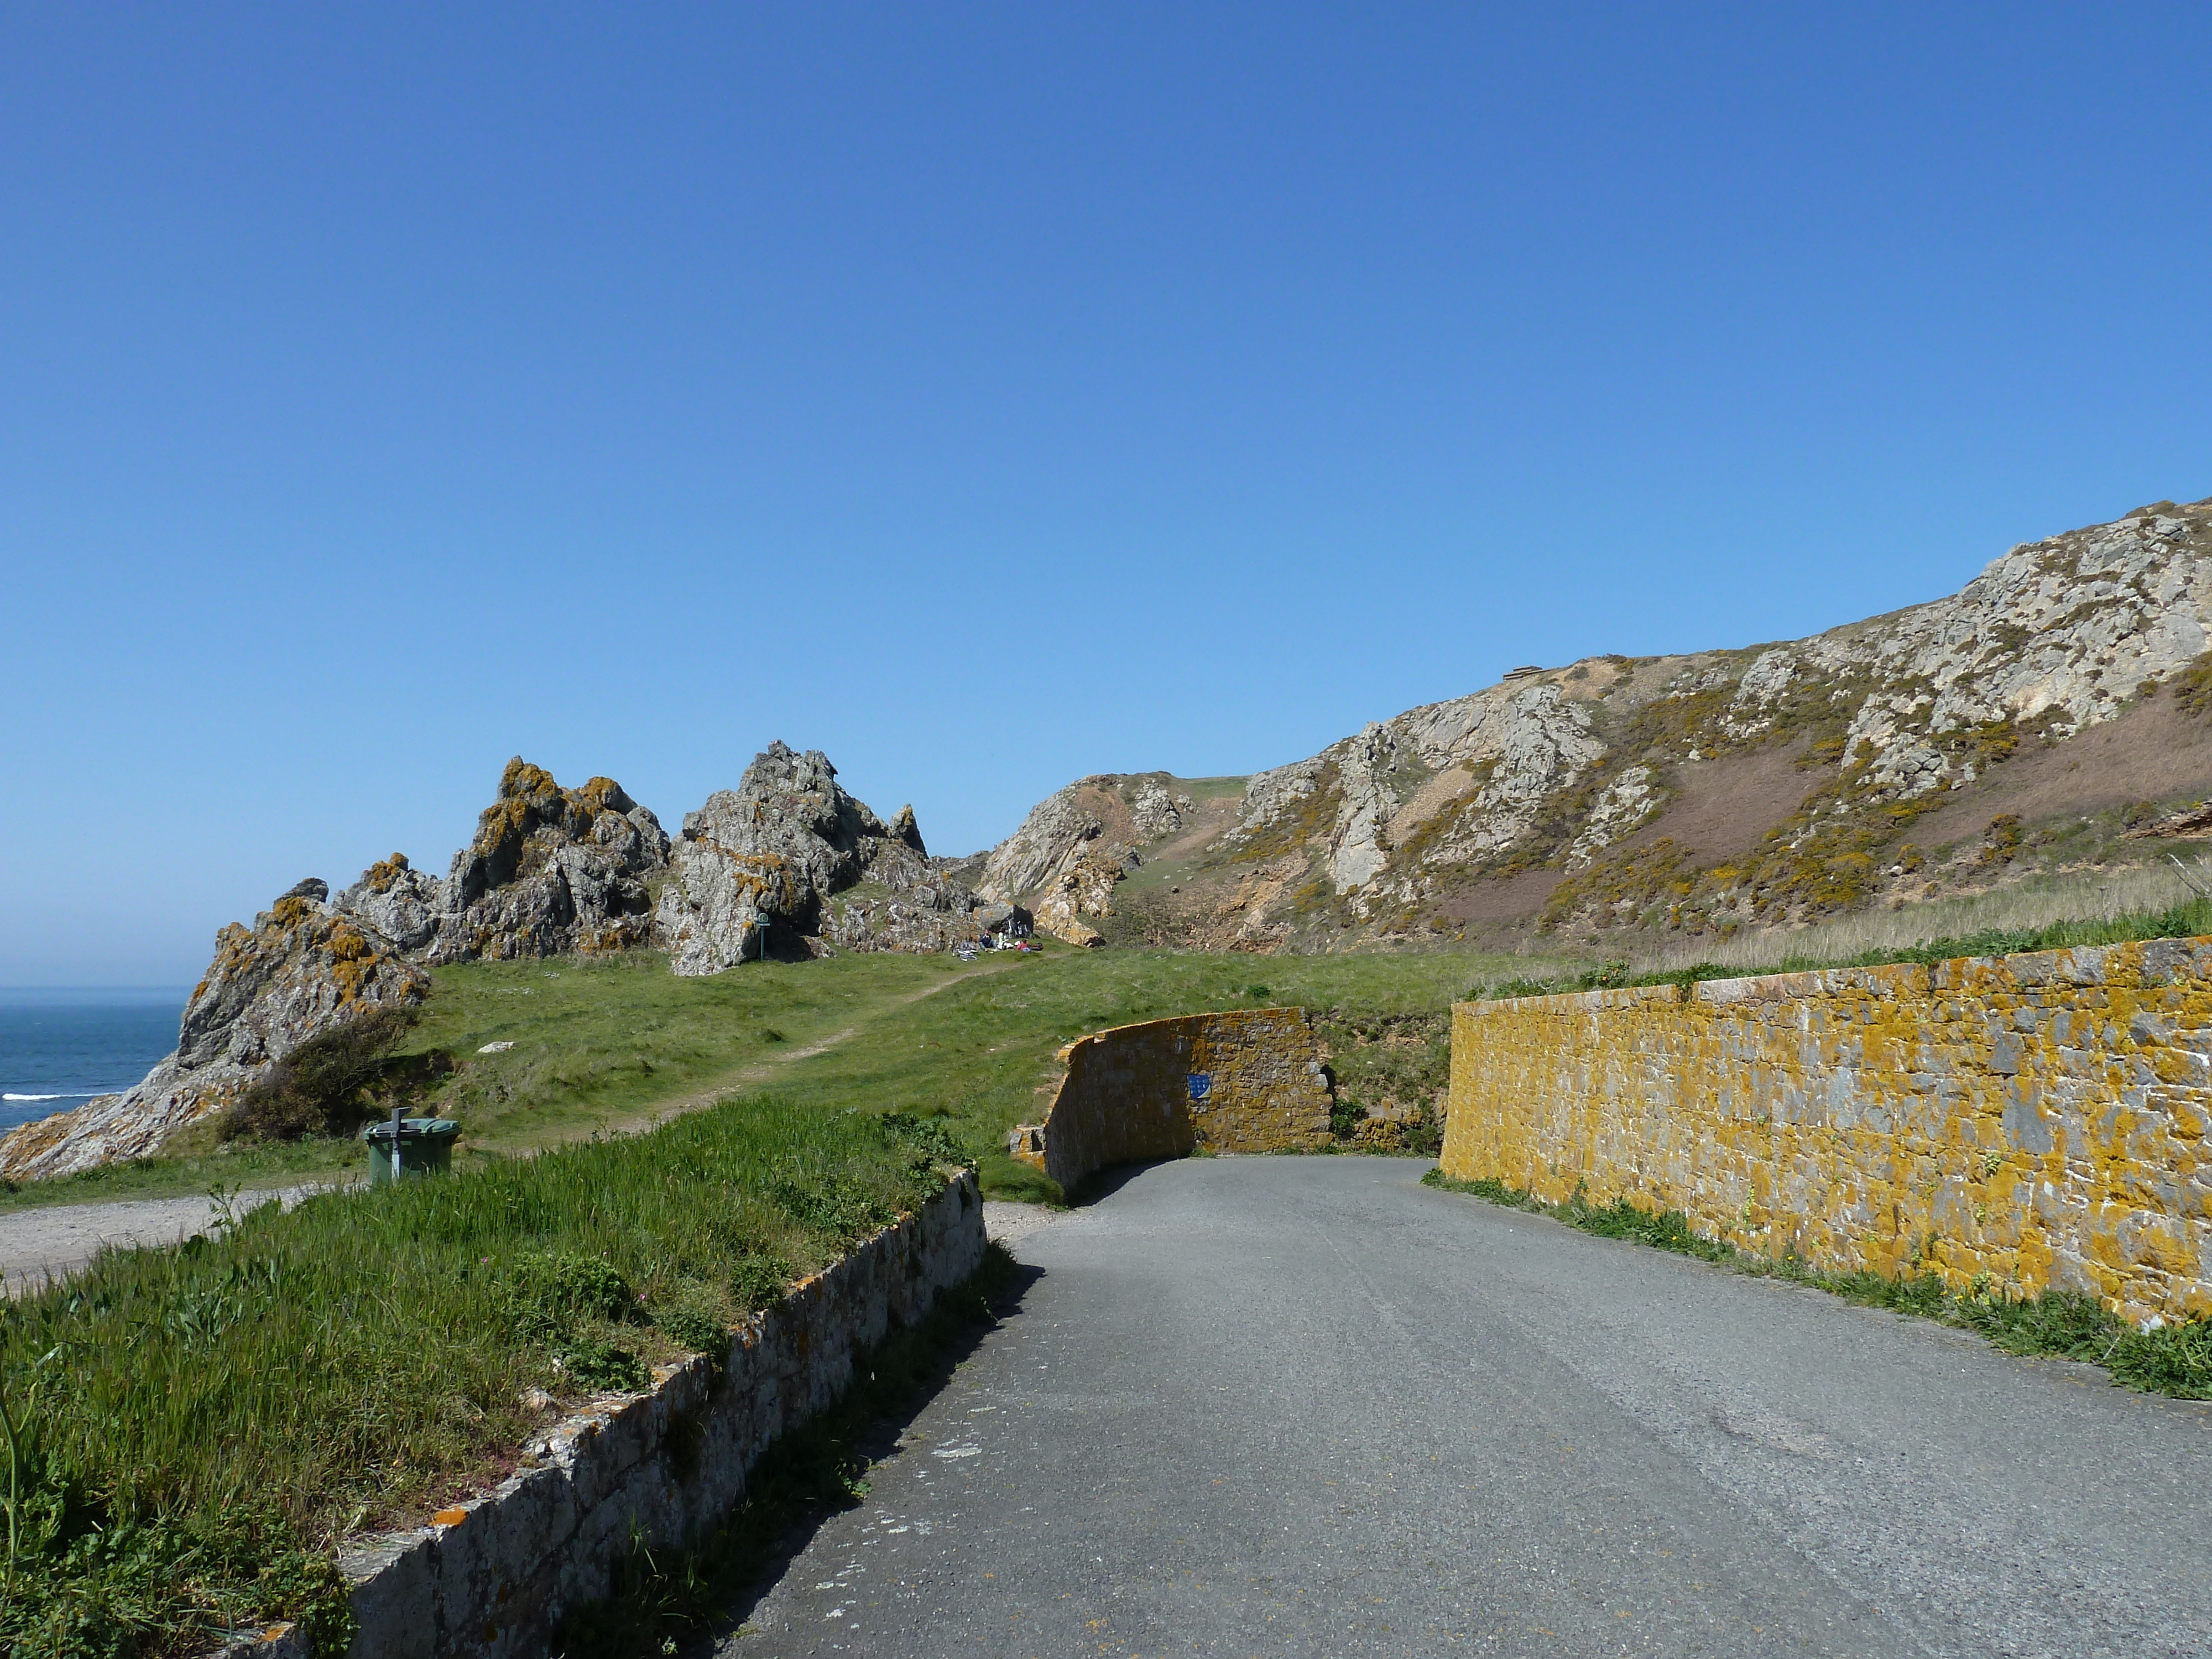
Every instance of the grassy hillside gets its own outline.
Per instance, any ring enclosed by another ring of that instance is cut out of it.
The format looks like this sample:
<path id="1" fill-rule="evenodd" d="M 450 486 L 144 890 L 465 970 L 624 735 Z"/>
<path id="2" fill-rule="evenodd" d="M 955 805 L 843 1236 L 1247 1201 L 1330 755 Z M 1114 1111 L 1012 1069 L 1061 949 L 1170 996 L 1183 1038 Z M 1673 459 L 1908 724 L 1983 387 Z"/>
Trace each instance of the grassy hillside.
<path id="1" fill-rule="evenodd" d="M 435 969 L 432 998 L 402 1053 L 451 1052 L 458 1069 L 441 1086 L 410 1098 L 408 1110 L 453 1115 L 465 1125 L 459 1167 L 538 1151 L 566 1141 L 629 1130 L 768 1077 L 827 1042 L 858 1040 L 885 1012 L 967 975 L 1004 968 L 1010 958 L 988 957 L 971 966 L 948 957 L 850 953 L 817 962 L 759 963 L 712 978 L 676 978 L 659 952 L 468 964 Z M 0 1192 L 0 1208 L 198 1194 L 216 1185 L 252 1189 L 365 1176 L 365 1152 L 356 1139 L 222 1146 L 211 1123 L 174 1143 L 168 1155 Z M 506 1040 L 514 1048 L 495 1055 L 478 1053 L 483 1045 Z"/>
<path id="2" fill-rule="evenodd" d="M 1292 957 L 1188 954 L 1142 951 L 1063 951 L 1024 963 L 1016 970 L 963 982 L 926 1000 L 888 1011 L 862 1041 L 842 1045 L 757 1086 L 757 1097 L 819 1107 L 909 1113 L 938 1121 L 978 1158 L 987 1192 L 1012 1197 L 1054 1197 L 1051 1182 L 1005 1153 L 1006 1132 L 1041 1115 L 1058 1075 L 1055 1049 L 1088 1030 L 1168 1015 L 1229 1007 L 1299 1005 L 1372 1024 L 1398 1015 L 1437 1014 L 1486 978 L 1547 965 L 1522 959 L 1443 952 Z"/>

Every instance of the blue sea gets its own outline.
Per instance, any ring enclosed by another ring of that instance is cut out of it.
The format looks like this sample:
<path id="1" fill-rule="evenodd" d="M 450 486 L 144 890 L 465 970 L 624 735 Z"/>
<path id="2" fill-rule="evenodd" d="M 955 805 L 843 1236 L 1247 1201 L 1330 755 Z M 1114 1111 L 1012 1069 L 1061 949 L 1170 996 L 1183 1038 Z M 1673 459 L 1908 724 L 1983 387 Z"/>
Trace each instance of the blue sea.
<path id="1" fill-rule="evenodd" d="M 87 1098 L 129 1088 L 176 1046 L 182 1012 L 189 991 L 184 988 L 0 988 L 0 1131 L 79 1104 Z"/>

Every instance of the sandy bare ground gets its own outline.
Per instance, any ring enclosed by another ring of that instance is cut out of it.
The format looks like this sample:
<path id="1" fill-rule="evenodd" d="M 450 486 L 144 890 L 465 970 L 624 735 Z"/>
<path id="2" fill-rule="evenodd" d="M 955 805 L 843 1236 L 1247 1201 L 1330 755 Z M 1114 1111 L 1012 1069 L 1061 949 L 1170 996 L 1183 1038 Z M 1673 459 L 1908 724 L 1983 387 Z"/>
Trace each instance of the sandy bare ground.
<path id="1" fill-rule="evenodd" d="M 1005 1244 L 1019 1257 L 1022 1242 L 1073 1216 L 1074 1211 L 1010 1200 L 985 1200 L 984 1221 L 988 1236 L 994 1241 Z"/>

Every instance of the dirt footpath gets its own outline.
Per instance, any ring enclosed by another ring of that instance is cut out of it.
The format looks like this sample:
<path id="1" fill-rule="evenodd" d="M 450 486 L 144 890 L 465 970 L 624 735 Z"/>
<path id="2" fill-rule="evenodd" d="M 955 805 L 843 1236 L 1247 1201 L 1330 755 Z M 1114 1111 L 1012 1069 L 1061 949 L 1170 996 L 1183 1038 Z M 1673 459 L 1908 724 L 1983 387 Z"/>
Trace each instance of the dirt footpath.
<path id="1" fill-rule="evenodd" d="M 215 1219 L 214 1200 L 202 1196 L 29 1209 L 0 1216 L 0 1284 L 9 1297 L 52 1278 L 65 1278 L 86 1266 L 100 1249 L 172 1244 L 209 1230 Z M 282 1201 L 289 1207 L 321 1187 L 308 1186 L 276 1191 L 245 1193 L 234 1200 L 240 1213 L 270 1201 Z"/>

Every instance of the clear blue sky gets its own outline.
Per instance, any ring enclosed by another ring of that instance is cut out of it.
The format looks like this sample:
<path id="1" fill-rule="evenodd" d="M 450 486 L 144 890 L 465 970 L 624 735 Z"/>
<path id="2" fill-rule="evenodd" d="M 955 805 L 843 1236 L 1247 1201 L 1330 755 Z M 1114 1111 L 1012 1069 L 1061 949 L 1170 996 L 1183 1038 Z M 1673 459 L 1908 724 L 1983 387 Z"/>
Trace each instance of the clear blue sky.
<path id="1" fill-rule="evenodd" d="M 17 6 L 0 14 L 0 601 L 6 620 L 0 983 L 190 982 L 216 929 L 308 873 L 341 883 L 395 848 L 441 872 L 516 751 L 569 781 L 612 775 L 672 825 L 773 737 L 829 751 L 854 791 L 886 813 L 911 799 L 934 850 L 967 852 L 1004 836 L 1037 797 L 1091 770 L 1240 773 L 1305 756 L 1370 720 L 1483 686 L 1511 665 L 1784 638 L 1954 590 L 2008 544 L 2212 489 L 2211 12 L 2202 7 L 807 6 Z"/>

